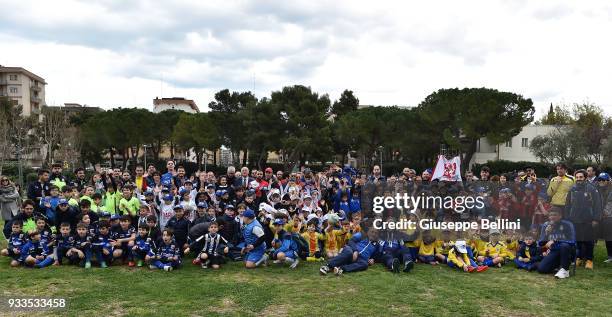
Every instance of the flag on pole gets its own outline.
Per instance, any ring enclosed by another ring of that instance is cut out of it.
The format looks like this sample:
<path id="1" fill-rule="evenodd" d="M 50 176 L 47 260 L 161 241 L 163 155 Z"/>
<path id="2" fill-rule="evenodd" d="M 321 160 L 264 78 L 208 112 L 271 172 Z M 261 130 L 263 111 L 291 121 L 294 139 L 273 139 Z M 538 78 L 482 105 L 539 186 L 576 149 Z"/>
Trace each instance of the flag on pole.
<path id="1" fill-rule="evenodd" d="M 438 179 L 441 181 L 461 181 L 460 157 L 456 156 L 448 160 L 444 155 L 439 155 L 434 171 L 433 170 L 432 180 Z"/>

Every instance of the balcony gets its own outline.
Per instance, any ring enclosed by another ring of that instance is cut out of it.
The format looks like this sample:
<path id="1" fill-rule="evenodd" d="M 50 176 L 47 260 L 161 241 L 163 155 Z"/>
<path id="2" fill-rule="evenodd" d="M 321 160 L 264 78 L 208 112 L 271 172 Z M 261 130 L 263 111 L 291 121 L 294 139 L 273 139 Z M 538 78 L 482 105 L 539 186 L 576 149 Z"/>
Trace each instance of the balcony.
<path id="1" fill-rule="evenodd" d="M 37 103 L 41 103 L 42 101 L 42 99 L 40 97 L 36 96 L 32 96 L 31 99 L 31 101 Z"/>
<path id="2" fill-rule="evenodd" d="M 32 91 L 40 92 L 42 89 L 42 87 L 41 86 L 32 84 L 30 87 Z"/>
<path id="3" fill-rule="evenodd" d="M 2 78 L 0 78 L 0 86 L 2 85 L 6 85 L 8 84 L 6 79 Z"/>

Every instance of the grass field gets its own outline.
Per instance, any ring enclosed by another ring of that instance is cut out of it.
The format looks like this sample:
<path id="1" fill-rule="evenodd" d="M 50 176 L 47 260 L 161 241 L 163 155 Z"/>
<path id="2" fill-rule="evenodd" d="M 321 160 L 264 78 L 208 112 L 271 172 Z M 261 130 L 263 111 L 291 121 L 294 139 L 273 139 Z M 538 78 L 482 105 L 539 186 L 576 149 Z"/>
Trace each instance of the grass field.
<path id="1" fill-rule="evenodd" d="M 564 280 L 555 280 L 552 275 L 547 276 L 516 270 L 513 265 L 479 274 L 470 274 L 452 270 L 445 266 L 417 265 L 412 273 L 395 275 L 386 271 L 378 264 L 364 272 L 324 277 L 318 274 L 319 263 L 303 263 L 295 270 L 274 266 L 247 271 L 238 263 L 228 263 L 220 271 L 204 270 L 188 262 L 183 268 L 172 272 L 152 271 L 148 269 L 117 266 L 106 269 L 95 268 L 88 270 L 71 266 L 51 267 L 40 269 L 10 268 L 8 258 L 0 258 L 0 278 L 3 298 L 25 296 L 65 298 L 68 304 L 66 309 L 53 311 L 53 315 L 80 316 L 215 316 L 219 315 L 264 316 L 346 316 L 449 316 L 609 316 L 612 305 L 612 265 L 601 264 L 606 253 L 601 240 L 596 249 L 595 271 L 577 270 L 577 276 Z M 51 316 L 51 311 L 20 313 L 0 311 L 3 316 Z M 0 245 L 4 247 L 7 241 L 1 240 Z"/>

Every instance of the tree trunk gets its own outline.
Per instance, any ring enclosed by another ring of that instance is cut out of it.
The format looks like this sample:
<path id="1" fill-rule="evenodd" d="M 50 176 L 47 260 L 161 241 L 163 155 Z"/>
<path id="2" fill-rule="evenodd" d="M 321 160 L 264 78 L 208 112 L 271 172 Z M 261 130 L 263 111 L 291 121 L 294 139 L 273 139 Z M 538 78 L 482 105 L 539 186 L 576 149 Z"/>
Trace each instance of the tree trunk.
<path id="1" fill-rule="evenodd" d="M 109 149 L 110 160 L 111 168 L 114 168 L 115 166 L 115 160 L 114 158 L 115 152 L 111 146 Z"/>
<path id="2" fill-rule="evenodd" d="M 248 154 L 248 149 L 244 149 L 243 152 L 243 159 L 242 166 L 247 166 Z"/>
<path id="3" fill-rule="evenodd" d="M 469 146 L 461 163 L 461 175 L 464 175 L 465 172 L 469 166 L 469 164 L 473 156 L 476 151 L 477 145 L 477 140 L 472 140 Z"/>
<path id="4" fill-rule="evenodd" d="M 171 159 L 174 159 L 174 145 L 171 139 L 170 144 L 170 153 Z"/>
<path id="5" fill-rule="evenodd" d="M 217 150 L 218 150 L 220 149 L 216 149 L 214 150 L 213 151 L 213 165 L 216 166 L 217 166 L 217 158 L 216 153 L 217 155 Z"/>

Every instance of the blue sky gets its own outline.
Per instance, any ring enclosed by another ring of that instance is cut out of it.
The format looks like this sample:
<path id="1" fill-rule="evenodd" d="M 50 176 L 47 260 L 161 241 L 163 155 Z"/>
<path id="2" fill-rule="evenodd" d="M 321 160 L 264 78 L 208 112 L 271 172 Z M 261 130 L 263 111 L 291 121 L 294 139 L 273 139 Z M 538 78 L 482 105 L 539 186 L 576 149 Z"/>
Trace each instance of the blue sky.
<path id="1" fill-rule="evenodd" d="M 487 87 L 519 93 L 534 100 L 539 116 L 550 103 L 592 102 L 612 111 L 612 91 L 609 86 L 612 69 L 612 45 L 608 39 L 612 24 L 612 3 L 604 1 L 409 1 L 132 1 L 14 1 L 0 0 L 4 12 L 0 21 L 0 65 L 21 66 L 47 79 L 47 103 L 56 105 L 71 102 L 105 107 L 126 106 L 150 107 L 155 96 L 181 96 L 193 99 L 204 110 L 215 92 L 224 88 L 235 90 L 253 90 L 259 98 L 286 85 L 303 84 L 336 100 L 343 89 L 352 89 L 363 104 L 415 106 L 430 93 L 440 88 L 461 87 Z"/>

